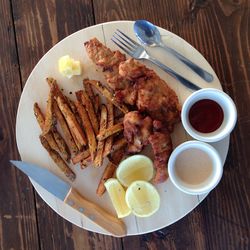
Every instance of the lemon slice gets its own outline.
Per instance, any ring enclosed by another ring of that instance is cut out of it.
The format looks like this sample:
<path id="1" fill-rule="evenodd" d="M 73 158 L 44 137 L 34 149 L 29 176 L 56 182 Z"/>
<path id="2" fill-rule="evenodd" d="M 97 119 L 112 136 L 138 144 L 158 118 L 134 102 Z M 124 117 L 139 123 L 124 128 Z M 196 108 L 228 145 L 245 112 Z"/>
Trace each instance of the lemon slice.
<path id="1" fill-rule="evenodd" d="M 128 188 L 126 192 L 125 199 L 128 206 L 132 211 L 133 214 L 139 217 L 148 217 L 152 215 L 159 209 L 160 205 L 160 197 L 157 190 L 156 189 L 151 183 L 144 181 L 134 181 Z"/>
<path id="2" fill-rule="evenodd" d="M 129 157 L 120 163 L 116 171 L 116 176 L 121 184 L 126 187 L 127 187 L 133 182 L 137 180 L 143 180 L 148 181 L 152 179 L 154 172 L 153 164 L 150 158 L 147 157 L 143 155 L 136 155 Z"/>
<path id="3" fill-rule="evenodd" d="M 124 189 L 117 179 L 113 178 L 109 178 L 104 184 L 109 195 L 113 205 L 116 211 L 118 218 L 122 218 L 127 216 L 131 213 L 131 209 L 127 206 L 125 199 L 125 191 Z"/>

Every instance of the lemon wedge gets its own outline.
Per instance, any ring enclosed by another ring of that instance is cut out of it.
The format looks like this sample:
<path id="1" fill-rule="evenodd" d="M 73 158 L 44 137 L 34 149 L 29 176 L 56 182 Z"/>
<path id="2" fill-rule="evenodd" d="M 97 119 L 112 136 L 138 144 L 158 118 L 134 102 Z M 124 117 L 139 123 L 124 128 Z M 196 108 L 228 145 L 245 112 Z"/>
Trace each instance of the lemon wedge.
<path id="1" fill-rule="evenodd" d="M 159 209 L 160 205 L 160 197 L 157 190 L 156 189 L 151 183 L 144 181 L 135 181 L 130 185 L 126 191 L 125 199 L 128 206 L 132 211 L 133 214 L 139 217 L 148 217 L 152 215 Z"/>
<path id="2" fill-rule="evenodd" d="M 113 178 L 109 178 L 104 184 L 111 200 L 114 207 L 116 211 L 118 218 L 122 218 L 127 216 L 131 213 L 131 209 L 127 206 L 125 199 L 125 191 L 124 189 L 117 179 Z"/>
<path id="3" fill-rule="evenodd" d="M 63 56 L 59 59 L 58 64 L 59 72 L 64 76 L 68 78 L 70 78 L 75 75 L 81 75 L 81 66 L 80 61 L 77 61 L 72 58 L 68 55 L 64 55 L 66 56 Z"/>
<path id="4" fill-rule="evenodd" d="M 152 179 L 154 172 L 153 161 L 152 163 L 151 159 L 143 155 L 136 155 L 129 157 L 120 163 L 116 171 L 116 176 L 121 184 L 126 187 L 127 187 L 133 182 L 137 180 L 143 180 L 148 181 Z"/>

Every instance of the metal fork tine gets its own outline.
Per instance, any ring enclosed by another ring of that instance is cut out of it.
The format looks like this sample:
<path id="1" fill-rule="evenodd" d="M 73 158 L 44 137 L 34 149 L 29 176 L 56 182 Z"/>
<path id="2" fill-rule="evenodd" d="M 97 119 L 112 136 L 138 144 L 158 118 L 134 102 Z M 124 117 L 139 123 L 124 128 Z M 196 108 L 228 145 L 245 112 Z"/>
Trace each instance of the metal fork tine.
<path id="1" fill-rule="evenodd" d="M 135 45 L 140 46 L 142 45 L 139 44 L 135 41 L 129 37 L 121 31 L 118 29 L 116 30 L 119 32 L 129 40 Z"/>
<path id="2" fill-rule="evenodd" d="M 132 56 L 132 55 L 131 51 L 128 50 L 115 41 L 113 38 L 110 39 L 121 49 L 131 56 Z"/>
<path id="3" fill-rule="evenodd" d="M 115 38 L 117 42 L 121 43 L 121 44 L 127 48 L 128 50 L 133 51 L 134 49 L 134 47 L 127 46 L 130 44 L 127 44 L 126 40 L 125 43 L 123 42 L 125 40 L 121 38 L 123 41 L 120 40 L 120 39 L 115 36 L 112 37 Z M 117 33 L 116 35 L 118 35 Z"/>
<path id="4" fill-rule="evenodd" d="M 129 45 L 134 49 L 136 49 L 137 46 L 133 44 L 128 40 L 121 36 L 119 33 L 115 32 L 116 35 L 120 37 L 123 41 Z"/>

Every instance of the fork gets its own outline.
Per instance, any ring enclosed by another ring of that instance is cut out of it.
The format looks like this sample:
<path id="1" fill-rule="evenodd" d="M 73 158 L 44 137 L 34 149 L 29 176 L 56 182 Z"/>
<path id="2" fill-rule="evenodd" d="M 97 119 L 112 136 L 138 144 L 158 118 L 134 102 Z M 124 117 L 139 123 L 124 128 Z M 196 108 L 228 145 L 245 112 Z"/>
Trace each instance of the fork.
<path id="1" fill-rule="evenodd" d="M 111 39 L 117 46 L 129 55 L 134 58 L 138 60 L 146 59 L 158 66 L 163 70 L 176 79 L 185 86 L 193 90 L 197 90 L 202 89 L 176 72 L 162 63 L 158 60 L 149 55 L 145 48 L 129 37 L 121 31 L 118 28 L 117 31 L 116 31 Z"/>

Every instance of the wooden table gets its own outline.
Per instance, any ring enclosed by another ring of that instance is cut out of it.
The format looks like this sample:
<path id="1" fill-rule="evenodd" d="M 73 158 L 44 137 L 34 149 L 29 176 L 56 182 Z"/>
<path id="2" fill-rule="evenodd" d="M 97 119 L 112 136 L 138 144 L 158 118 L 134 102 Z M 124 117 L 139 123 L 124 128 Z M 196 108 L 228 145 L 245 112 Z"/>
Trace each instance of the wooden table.
<path id="1" fill-rule="evenodd" d="M 179 0 L 75 0 L 61 1 L 49 0 L 43 1 L 35 0 L 0 0 L 0 14 L 1 18 L 0 31 L 0 63 L 1 67 L 0 88 L 0 165 L 1 169 L 0 176 L 0 249 L 43 249 L 48 250 L 57 249 L 249 249 L 250 223 L 250 170 L 250 59 L 249 42 L 250 0 L 201 0 L 197 1 Z M 88 232 L 71 224 L 52 211 L 35 192 L 27 177 L 17 170 L 9 165 L 9 159 L 19 159 L 15 139 L 15 119 L 20 96 L 28 76 L 39 59 L 54 45 L 63 38 L 80 29 L 99 23 L 115 20 L 135 20 L 146 19 L 175 33 L 185 39 L 202 53 L 212 66 L 220 79 L 224 90 L 234 99 L 238 110 L 238 123 L 231 137 L 231 142 L 222 180 L 219 186 L 193 211 L 175 224 L 156 232 L 140 236 L 128 237 L 120 239 Z"/>

